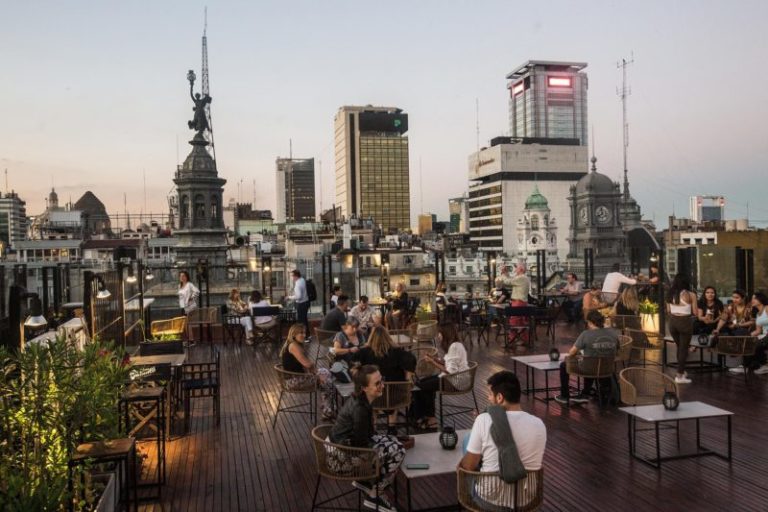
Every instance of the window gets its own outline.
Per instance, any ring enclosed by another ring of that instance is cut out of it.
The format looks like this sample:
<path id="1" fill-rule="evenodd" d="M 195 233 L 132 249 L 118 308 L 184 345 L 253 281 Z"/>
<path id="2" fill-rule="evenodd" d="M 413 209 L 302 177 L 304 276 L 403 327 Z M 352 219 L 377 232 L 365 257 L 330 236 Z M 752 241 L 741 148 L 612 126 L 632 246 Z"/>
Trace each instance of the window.
<path id="1" fill-rule="evenodd" d="M 189 217 L 189 198 L 186 194 L 182 195 L 180 203 L 180 227 L 185 227 L 187 224 L 187 220 Z"/>
<path id="2" fill-rule="evenodd" d="M 201 219 L 205 217 L 205 197 L 201 194 L 195 195 L 194 212 L 195 218 L 199 218 Z"/>
<path id="3" fill-rule="evenodd" d="M 532 215 L 531 218 L 531 229 L 534 230 L 538 230 L 539 228 L 539 219 L 538 215 Z"/>
<path id="4" fill-rule="evenodd" d="M 410 278 L 409 283 L 410 286 L 420 286 L 420 279 L 418 278 Z"/>
<path id="5" fill-rule="evenodd" d="M 455 275 L 456 273 L 456 266 L 449 266 L 448 269 L 448 273 L 451 275 Z"/>
<path id="6" fill-rule="evenodd" d="M 467 266 L 465 270 L 466 273 L 468 274 L 472 274 L 473 272 L 473 267 L 471 266 Z"/>

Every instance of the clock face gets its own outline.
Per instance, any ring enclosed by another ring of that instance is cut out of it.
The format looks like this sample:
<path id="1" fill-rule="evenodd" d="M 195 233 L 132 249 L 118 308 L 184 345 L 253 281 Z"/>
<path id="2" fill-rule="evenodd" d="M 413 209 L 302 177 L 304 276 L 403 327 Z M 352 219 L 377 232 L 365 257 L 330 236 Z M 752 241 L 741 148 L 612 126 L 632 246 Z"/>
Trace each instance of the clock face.
<path id="1" fill-rule="evenodd" d="M 602 205 L 595 208 L 595 217 L 598 223 L 604 224 L 610 221 L 611 217 L 611 212 L 606 206 Z"/>
<path id="2" fill-rule="evenodd" d="M 588 211 L 587 207 L 582 207 L 579 211 L 579 218 L 580 222 L 584 225 L 587 224 L 588 218 Z"/>

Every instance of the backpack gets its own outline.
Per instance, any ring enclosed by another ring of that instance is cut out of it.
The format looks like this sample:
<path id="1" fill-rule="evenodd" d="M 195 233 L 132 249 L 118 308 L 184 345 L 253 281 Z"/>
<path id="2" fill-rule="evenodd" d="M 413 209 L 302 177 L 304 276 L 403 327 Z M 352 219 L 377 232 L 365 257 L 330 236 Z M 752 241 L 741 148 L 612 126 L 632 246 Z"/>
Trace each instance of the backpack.
<path id="1" fill-rule="evenodd" d="M 306 289 L 308 298 L 310 302 L 317 300 L 317 290 L 315 285 L 313 281 L 310 279 L 311 280 L 306 280 Z"/>

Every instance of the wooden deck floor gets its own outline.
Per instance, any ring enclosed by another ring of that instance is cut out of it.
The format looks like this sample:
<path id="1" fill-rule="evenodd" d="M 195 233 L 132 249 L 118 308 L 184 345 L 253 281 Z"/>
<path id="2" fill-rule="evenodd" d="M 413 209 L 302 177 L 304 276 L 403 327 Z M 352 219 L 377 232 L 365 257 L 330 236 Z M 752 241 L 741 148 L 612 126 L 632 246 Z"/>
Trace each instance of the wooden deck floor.
<path id="1" fill-rule="evenodd" d="M 545 511 L 626 511 L 717 510 L 768 511 L 768 485 L 764 482 L 768 461 L 768 406 L 768 376 L 757 376 L 747 385 L 742 377 L 718 373 L 693 375 L 694 382 L 683 389 L 682 400 L 699 400 L 736 412 L 733 422 L 733 463 L 712 457 L 668 462 L 658 471 L 631 459 L 628 454 L 626 416 L 616 409 L 600 410 L 595 403 L 565 408 L 554 402 L 545 403 L 523 396 L 523 408 L 543 419 L 549 431 L 545 460 Z M 143 511 L 206 512 L 231 511 L 309 511 L 316 478 L 314 456 L 309 437 L 310 425 L 307 416 L 281 415 L 273 431 L 271 422 L 278 398 L 277 383 L 271 369 L 277 358 L 277 347 L 231 345 L 222 347 L 223 394 L 220 428 L 215 425 L 209 399 L 195 402 L 190 434 L 176 438 L 167 444 L 167 481 L 161 501 L 149 502 L 142 506 Z M 469 357 L 480 362 L 476 389 L 481 408 L 485 405 L 485 378 L 499 369 L 512 369 L 511 356 L 496 346 L 472 346 Z M 414 506 L 422 507 L 446 504 L 446 496 L 456 496 L 452 478 L 431 479 L 428 488 L 414 489 Z M 724 420 L 708 420 L 703 429 L 703 444 L 725 446 Z M 576 334 L 559 325 L 560 345 L 566 349 Z M 683 448 L 694 442 L 695 431 L 688 425 L 681 430 Z M 198 346 L 193 349 L 192 359 L 204 359 L 207 349 Z M 471 428 L 470 417 L 457 417 L 457 428 Z M 336 492 L 341 488 L 325 481 L 320 492 Z M 546 352 L 547 341 L 540 341 L 535 352 Z M 142 443 L 142 449 L 154 457 L 151 443 Z"/>

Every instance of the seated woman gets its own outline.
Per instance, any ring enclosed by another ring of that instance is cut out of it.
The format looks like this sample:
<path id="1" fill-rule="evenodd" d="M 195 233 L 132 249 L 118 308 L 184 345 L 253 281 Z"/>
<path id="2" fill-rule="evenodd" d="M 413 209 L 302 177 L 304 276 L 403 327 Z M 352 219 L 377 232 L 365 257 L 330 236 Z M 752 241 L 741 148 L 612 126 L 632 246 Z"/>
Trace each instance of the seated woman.
<path id="1" fill-rule="evenodd" d="M 740 336 L 747 336 L 754 327 L 755 323 L 752 317 L 750 305 L 746 303 L 746 292 L 737 288 L 732 293 L 732 301 L 728 305 L 717 326 L 711 333 L 717 335 L 721 333 L 725 335 Z"/>
<path id="2" fill-rule="evenodd" d="M 630 315 L 634 316 L 638 314 L 639 302 L 636 286 L 627 286 L 621 293 L 615 304 L 615 313 L 618 315 Z"/>
<path id="3" fill-rule="evenodd" d="M 714 331 L 725 312 L 725 308 L 722 302 L 717 296 L 715 288 L 711 286 L 707 286 L 698 302 L 699 314 L 694 324 L 694 334 L 699 335 L 710 335 Z"/>
<path id="4" fill-rule="evenodd" d="M 373 311 L 371 318 L 372 324 L 369 330 L 369 334 L 377 327 L 384 327 L 384 316 L 381 311 L 377 309 L 377 310 Z"/>
<path id="5" fill-rule="evenodd" d="M 387 330 L 382 327 L 377 327 L 372 330 L 367 344 L 357 352 L 356 358 L 362 365 L 373 364 L 379 368 L 386 382 L 400 382 L 411 381 L 415 371 L 416 359 L 412 353 L 395 346 Z M 393 411 L 389 418 L 389 425 L 395 424 L 397 411 Z"/>
<path id="6" fill-rule="evenodd" d="M 402 282 L 398 282 L 391 297 L 392 303 L 392 309 L 389 315 L 389 328 L 394 329 L 402 328 L 406 327 L 405 323 L 408 312 L 408 295 Z"/>
<path id="7" fill-rule="evenodd" d="M 240 315 L 239 322 L 244 328 L 246 335 L 246 343 L 250 345 L 253 344 L 253 321 L 250 315 L 250 311 L 247 304 L 241 300 L 239 289 L 232 289 L 229 295 L 226 305 L 228 313 L 235 315 Z"/>
<path id="8" fill-rule="evenodd" d="M 355 390 L 352 396 L 345 402 L 329 435 L 329 439 L 332 443 L 363 448 L 371 448 L 376 451 L 380 464 L 380 477 L 378 482 L 368 482 L 356 481 L 351 484 L 367 494 L 363 505 L 368 508 L 385 512 L 396 510 L 383 495 L 384 489 L 392 483 L 397 471 L 405 456 L 405 449 L 395 436 L 376 434 L 374 427 L 374 415 L 371 403 L 383 395 L 384 385 L 383 377 L 376 365 L 365 365 L 353 372 Z M 341 460 L 337 462 L 343 465 L 347 461 Z"/>
<path id="9" fill-rule="evenodd" d="M 332 396 L 334 392 L 332 376 L 328 370 L 324 368 L 317 369 L 304 352 L 304 344 L 306 336 L 304 324 L 294 324 L 290 328 L 285 342 L 279 354 L 284 370 L 295 373 L 306 373 L 306 375 L 293 377 L 286 383 L 289 388 L 293 386 L 300 387 L 306 385 L 308 381 L 315 381 L 321 392 L 321 409 L 323 419 L 328 420 L 333 418 Z"/>
<path id="10" fill-rule="evenodd" d="M 360 348 L 365 344 L 365 337 L 359 329 L 359 323 L 356 317 L 349 316 L 346 321 L 342 326 L 342 330 L 336 334 L 333 340 L 333 347 L 331 350 L 337 361 L 345 360 L 343 361 L 351 362 Z"/>
<path id="11" fill-rule="evenodd" d="M 758 337 L 758 340 L 753 355 L 745 357 L 742 365 L 728 369 L 734 373 L 742 373 L 751 368 L 755 374 L 763 374 L 768 373 L 768 367 L 766 353 L 768 346 L 768 296 L 760 291 L 753 294 L 751 305 L 756 310 L 755 321 L 755 328 L 749 335 Z"/>
<path id="12" fill-rule="evenodd" d="M 433 429 L 438 427 L 438 421 L 435 416 L 435 396 L 438 389 L 440 376 L 457 373 L 469 369 L 466 350 L 463 344 L 458 341 L 458 333 L 455 325 L 451 324 L 441 325 L 438 335 L 438 340 L 445 355 L 442 360 L 436 357 L 425 355 L 424 360 L 440 371 L 439 375 L 435 375 L 418 380 L 419 391 L 414 393 L 413 413 L 417 420 L 418 427 L 422 429 Z"/>
<path id="13" fill-rule="evenodd" d="M 593 282 L 589 291 L 586 292 L 583 298 L 582 310 L 582 314 L 585 321 L 590 311 L 603 309 L 608 305 L 603 301 L 600 282 Z"/>

